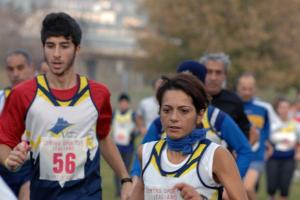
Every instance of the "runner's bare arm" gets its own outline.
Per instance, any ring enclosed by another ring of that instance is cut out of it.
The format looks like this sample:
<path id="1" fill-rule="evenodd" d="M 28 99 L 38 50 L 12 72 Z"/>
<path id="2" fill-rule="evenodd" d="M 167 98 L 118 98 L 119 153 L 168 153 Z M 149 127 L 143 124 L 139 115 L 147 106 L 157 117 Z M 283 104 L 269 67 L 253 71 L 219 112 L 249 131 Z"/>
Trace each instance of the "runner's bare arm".
<path id="1" fill-rule="evenodd" d="M 111 137 L 108 136 L 100 140 L 100 149 L 103 156 L 106 161 L 114 171 L 121 179 L 123 178 L 127 178 L 130 176 L 129 175 L 123 162 L 119 152 L 116 146 L 112 140 Z M 132 184 L 130 182 L 126 182 L 122 185 L 121 198 L 122 200 L 128 198 L 131 192 L 131 188 Z"/>
<path id="2" fill-rule="evenodd" d="M 229 199 L 234 200 L 248 200 L 247 195 L 245 190 L 235 162 L 231 154 L 225 149 L 221 147 L 218 147 L 215 152 L 214 156 L 213 167 L 213 173 L 215 181 L 221 183 L 224 187 L 228 195 Z"/>

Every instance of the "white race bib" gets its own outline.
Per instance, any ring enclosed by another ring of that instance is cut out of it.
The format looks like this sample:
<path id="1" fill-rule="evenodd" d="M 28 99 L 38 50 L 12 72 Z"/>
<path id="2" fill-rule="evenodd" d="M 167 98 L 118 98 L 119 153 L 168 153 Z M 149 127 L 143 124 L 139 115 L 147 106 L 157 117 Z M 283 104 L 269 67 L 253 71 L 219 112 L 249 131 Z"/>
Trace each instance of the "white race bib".
<path id="1" fill-rule="evenodd" d="M 162 186 L 145 186 L 144 193 L 145 200 L 182 200 L 182 198 L 180 194 L 179 190 L 172 188 L 165 188 Z"/>
<path id="2" fill-rule="evenodd" d="M 120 125 L 116 127 L 114 131 L 113 138 L 116 144 L 123 145 L 129 145 L 131 137 L 131 130 L 126 129 L 126 127 L 123 127 Z"/>
<path id="3" fill-rule="evenodd" d="M 64 138 L 56 138 L 42 137 L 40 145 L 40 179 L 44 180 L 59 181 L 62 186 L 67 181 L 82 179 L 85 177 L 84 170 L 84 166 L 86 162 L 87 158 L 87 147 L 86 140 L 82 139 Z"/>

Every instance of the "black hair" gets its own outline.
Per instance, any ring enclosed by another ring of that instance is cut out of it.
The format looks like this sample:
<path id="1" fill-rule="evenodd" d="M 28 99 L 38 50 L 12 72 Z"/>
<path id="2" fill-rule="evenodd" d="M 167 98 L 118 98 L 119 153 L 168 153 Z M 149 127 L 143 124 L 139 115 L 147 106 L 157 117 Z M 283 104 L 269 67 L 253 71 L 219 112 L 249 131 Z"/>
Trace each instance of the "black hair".
<path id="1" fill-rule="evenodd" d="M 195 108 L 197 113 L 198 113 L 203 110 L 206 109 L 209 103 L 210 99 L 209 95 L 207 94 L 202 83 L 198 78 L 191 74 L 181 73 L 180 73 L 171 77 L 163 76 L 162 77 L 162 83 L 158 90 L 156 94 L 156 97 L 160 107 L 161 107 L 162 103 L 162 100 L 165 93 L 170 90 L 178 90 L 182 91 L 186 94 L 192 98 L 193 104 Z"/>
<path id="2" fill-rule="evenodd" d="M 45 45 L 45 43 L 48 37 L 55 36 L 53 37 L 63 36 L 67 39 L 71 38 L 72 41 L 76 47 L 80 45 L 82 34 L 81 28 L 80 27 L 78 23 L 72 17 L 65 13 L 61 12 L 57 13 L 51 13 L 47 15 L 44 19 L 42 24 L 41 35 L 41 40 L 43 45 Z"/>
<path id="3" fill-rule="evenodd" d="M 128 94 L 126 93 L 121 93 L 119 96 L 118 100 L 119 102 L 123 100 L 128 100 L 126 101 L 130 102 L 130 98 Z"/>

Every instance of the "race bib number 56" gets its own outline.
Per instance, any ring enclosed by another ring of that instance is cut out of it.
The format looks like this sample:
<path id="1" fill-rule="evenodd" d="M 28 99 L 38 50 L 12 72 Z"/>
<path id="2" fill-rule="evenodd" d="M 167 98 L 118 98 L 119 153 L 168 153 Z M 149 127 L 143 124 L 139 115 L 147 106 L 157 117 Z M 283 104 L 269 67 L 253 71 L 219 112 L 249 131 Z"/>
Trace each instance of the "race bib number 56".
<path id="1" fill-rule="evenodd" d="M 75 180 L 84 178 L 84 166 L 86 162 L 87 156 L 87 147 L 86 143 L 84 139 L 56 138 L 47 138 L 43 137 L 41 141 L 40 148 L 40 179 L 64 182 L 72 180 Z"/>

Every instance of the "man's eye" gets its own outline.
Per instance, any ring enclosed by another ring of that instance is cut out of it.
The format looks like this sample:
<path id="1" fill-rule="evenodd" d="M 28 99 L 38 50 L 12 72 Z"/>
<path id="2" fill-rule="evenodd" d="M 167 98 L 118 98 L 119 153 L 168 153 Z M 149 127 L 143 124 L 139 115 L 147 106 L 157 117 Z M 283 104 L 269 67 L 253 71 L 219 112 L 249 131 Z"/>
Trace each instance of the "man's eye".
<path id="1" fill-rule="evenodd" d="M 49 48 L 54 48 L 54 45 L 50 44 L 47 44 L 46 47 Z"/>
<path id="2" fill-rule="evenodd" d="M 26 67 L 24 65 L 20 65 L 19 67 L 18 65 L 18 70 L 22 70 Z"/>
<path id="3" fill-rule="evenodd" d="M 13 68 L 9 67 L 6 68 L 8 72 L 9 70 L 10 72 L 13 71 Z"/>

